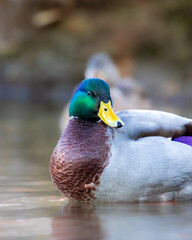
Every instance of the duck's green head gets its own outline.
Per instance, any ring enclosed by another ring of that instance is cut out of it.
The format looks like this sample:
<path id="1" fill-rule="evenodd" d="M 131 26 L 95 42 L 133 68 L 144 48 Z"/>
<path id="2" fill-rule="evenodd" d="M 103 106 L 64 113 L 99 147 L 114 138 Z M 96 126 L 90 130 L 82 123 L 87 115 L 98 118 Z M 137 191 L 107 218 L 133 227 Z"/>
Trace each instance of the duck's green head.
<path id="1" fill-rule="evenodd" d="M 124 124 L 117 116 L 114 112 L 112 108 L 112 98 L 111 100 L 109 85 L 104 81 L 98 78 L 89 78 L 81 82 L 74 94 L 71 101 L 69 109 L 69 115 L 72 116 L 77 117 L 84 120 L 91 121 L 97 121 L 101 119 L 106 124 L 111 127 L 122 127 Z"/>

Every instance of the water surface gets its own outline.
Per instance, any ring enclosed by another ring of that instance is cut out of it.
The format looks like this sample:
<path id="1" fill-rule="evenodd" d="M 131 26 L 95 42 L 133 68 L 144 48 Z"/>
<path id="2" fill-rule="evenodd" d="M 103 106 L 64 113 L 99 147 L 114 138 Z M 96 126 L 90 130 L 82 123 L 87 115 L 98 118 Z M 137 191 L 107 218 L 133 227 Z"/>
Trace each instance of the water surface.
<path id="1" fill-rule="evenodd" d="M 0 175 L 0 239 L 9 240 L 35 239 L 42 240 L 101 240 L 134 239 L 138 240 L 143 239 L 162 239 L 169 240 L 192 239 L 192 202 L 169 204 L 165 203 L 159 204 L 120 204 L 110 203 L 84 204 L 71 203 L 60 194 L 53 185 L 50 178 L 48 170 L 49 159 L 55 145 L 59 137 L 58 120 L 61 108 L 34 104 L 23 104 L 3 103 L 0 108 L 1 112 L 0 121 L 0 160 L 1 162 Z"/>

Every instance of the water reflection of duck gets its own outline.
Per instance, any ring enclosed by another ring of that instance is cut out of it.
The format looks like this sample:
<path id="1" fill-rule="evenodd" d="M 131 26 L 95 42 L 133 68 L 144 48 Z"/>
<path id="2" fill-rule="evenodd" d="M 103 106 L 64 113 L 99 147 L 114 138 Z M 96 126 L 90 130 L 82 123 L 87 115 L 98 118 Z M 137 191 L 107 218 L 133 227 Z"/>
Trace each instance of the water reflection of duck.
<path id="1" fill-rule="evenodd" d="M 108 84 L 102 80 L 97 78 L 92 78 L 83 81 L 74 94 L 69 107 L 69 113 L 71 117 L 66 128 L 61 137 L 52 155 L 50 163 L 50 171 L 53 180 L 60 191 L 64 193 L 67 197 L 79 200 L 120 201 L 136 201 L 140 202 L 147 201 L 163 201 L 192 198 L 192 120 L 169 113 L 157 111 L 143 110 L 132 110 L 122 111 L 116 114 L 112 110 L 112 101 Z M 167 138 L 174 138 L 175 141 L 171 141 Z"/>
<path id="2" fill-rule="evenodd" d="M 66 239 L 75 240 L 80 239 L 87 240 L 91 239 L 100 240 L 104 239 L 105 234 L 104 234 L 99 217 L 95 214 L 95 206 L 92 204 L 67 203 L 62 209 L 57 217 L 54 217 L 52 221 L 52 229 L 53 235 L 55 240 L 61 240 Z"/>
<path id="3" fill-rule="evenodd" d="M 99 240 L 106 239 L 104 240 L 131 239 L 155 239 L 158 234 L 159 239 L 183 239 L 191 236 L 191 225 L 189 220 L 191 212 L 191 203 L 180 204 L 168 203 L 152 203 L 142 204 L 102 203 L 93 204 L 83 203 L 76 203 L 68 202 L 65 206 L 60 209 L 56 216 L 51 219 L 52 237 L 55 240 Z"/>
<path id="4" fill-rule="evenodd" d="M 111 95 L 114 102 L 114 106 L 113 107 L 115 111 L 118 111 L 126 109 L 151 109 L 152 104 L 145 96 L 145 94 L 141 86 L 137 81 L 130 77 L 122 77 L 117 67 L 112 60 L 107 54 L 103 53 L 98 53 L 91 56 L 89 60 L 84 74 L 86 78 L 96 77 L 105 80 L 110 86 Z M 68 112 L 69 104 L 67 104 L 62 113 L 60 119 L 60 127 L 61 131 L 63 131 L 69 119 Z"/>

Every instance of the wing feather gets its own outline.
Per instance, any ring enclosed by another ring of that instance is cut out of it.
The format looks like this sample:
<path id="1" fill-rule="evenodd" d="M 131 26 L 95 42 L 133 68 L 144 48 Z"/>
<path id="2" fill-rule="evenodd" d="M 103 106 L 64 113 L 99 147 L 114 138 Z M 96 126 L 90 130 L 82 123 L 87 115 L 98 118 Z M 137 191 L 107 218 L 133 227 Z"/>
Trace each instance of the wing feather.
<path id="1" fill-rule="evenodd" d="M 174 114 L 161 111 L 149 110 L 129 110 L 125 111 L 117 112 L 117 114 L 122 120 L 125 124 L 122 129 L 128 136 L 130 138 L 136 139 L 145 137 L 150 136 L 161 136 L 169 138 L 177 137 L 186 135 L 191 136 L 192 136 L 192 119 L 185 118 Z"/>

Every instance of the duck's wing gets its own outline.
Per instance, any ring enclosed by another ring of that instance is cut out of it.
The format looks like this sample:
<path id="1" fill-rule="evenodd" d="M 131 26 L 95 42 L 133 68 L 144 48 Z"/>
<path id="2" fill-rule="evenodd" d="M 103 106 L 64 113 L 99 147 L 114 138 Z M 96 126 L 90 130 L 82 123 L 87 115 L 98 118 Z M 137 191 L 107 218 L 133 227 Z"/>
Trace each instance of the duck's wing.
<path id="1" fill-rule="evenodd" d="M 127 134 L 129 138 L 137 139 L 140 138 L 150 136 L 161 136 L 169 138 L 173 138 L 181 136 L 192 136 L 192 119 L 185 118 L 174 114 L 160 111 L 150 110 L 129 110 L 125 111 L 117 112 L 117 114 L 120 118 L 125 124 L 122 128 L 121 131 L 122 131 Z"/>

